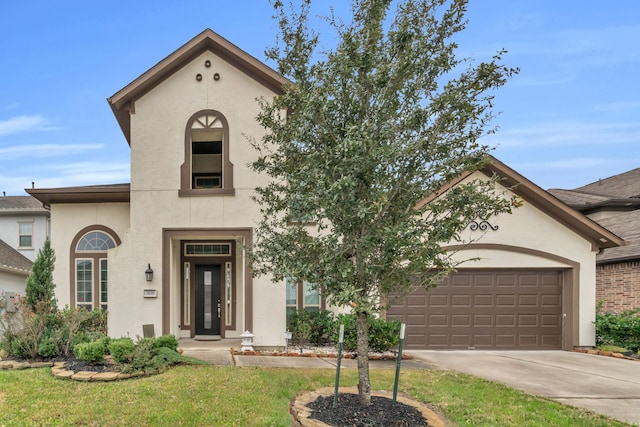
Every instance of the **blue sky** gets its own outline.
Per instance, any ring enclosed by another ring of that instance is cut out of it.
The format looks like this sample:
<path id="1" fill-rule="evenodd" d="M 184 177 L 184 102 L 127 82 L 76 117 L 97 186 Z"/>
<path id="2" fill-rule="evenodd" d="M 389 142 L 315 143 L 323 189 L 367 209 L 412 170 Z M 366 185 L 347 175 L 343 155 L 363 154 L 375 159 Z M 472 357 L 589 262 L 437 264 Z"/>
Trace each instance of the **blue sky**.
<path id="1" fill-rule="evenodd" d="M 262 61 L 265 49 L 274 42 L 277 29 L 267 0 L 151 1 L 31 1 L 3 1 L 0 9 L 0 192 L 22 196 L 33 180 L 38 188 L 129 182 L 129 148 L 105 100 L 204 29 L 210 28 Z M 499 127 L 498 133 L 485 141 L 497 147 L 492 154 L 543 188 L 574 188 L 640 166 L 640 47 L 640 1 L 628 0 L 607 3 L 588 0 L 470 0 L 467 29 L 459 36 L 459 55 L 481 60 L 490 58 L 501 47 L 509 51 L 504 62 L 522 71 L 496 94 L 495 111 L 501 113 L 492 124 Z M 348 11 L 346 0 L 316 0 L 316 12 L 326 14 L 332 2 L 339 14 Z"/>

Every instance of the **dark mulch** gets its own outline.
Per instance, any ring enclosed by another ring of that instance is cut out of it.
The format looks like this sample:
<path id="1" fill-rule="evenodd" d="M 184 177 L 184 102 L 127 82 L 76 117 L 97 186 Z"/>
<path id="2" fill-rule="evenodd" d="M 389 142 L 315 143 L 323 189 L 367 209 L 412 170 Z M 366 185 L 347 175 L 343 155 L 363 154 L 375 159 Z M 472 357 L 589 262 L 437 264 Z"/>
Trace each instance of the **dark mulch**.
<path id="1" fill-rule="evenodd" d="M 116 372 L 120 370 L 113 362 L 110 358 L 105 358 L 104 364 L 90 364 L 85 361 L 78 359 L 74 357 L 69 357 L 62 360 L 66 362 L 65 369 L 75 372 L 85 371 L 96 372 Z"/>
<path id="2" fill-rule="evenodd" d="M 100 372 L 116 372 L 120 370 L 110 357 L 106 357 L 102 364 L 91 364 L 85 361 L 78 359 L 73 356 L 63 358 L 61 357 L 51 359 L 45 358 L 23 359 L 9 358 L 9 360 L 14 360 L 24 362 L 65 362 L 65 368 L 70 371 L 77 372 L 83 371 Z"/>
<path id="3" fill-rule="evenodd" d="M 420 411 L 411 406 L 396 402 L 388 398 L 375 396 L 371 397 L 372 406 L 366 407 L 360 406 L 357 394 L 341 393 L 338 396 L 338 404 L 336 408 L 333 407 L 333 396 L 319 397 L 313 402 L 306 404 L 308 408 L 313 410 L 310 418 L 315 419 L 335 427 L 428 427 L 429 425 Z"/>
<path id="4" fill-rule="evenodd" d="M 628 352 L 623 352 L 622 354 L 628 357 L 629 357 L 640 360 L 640 353 L 631 351 L 626 351 Z"/>

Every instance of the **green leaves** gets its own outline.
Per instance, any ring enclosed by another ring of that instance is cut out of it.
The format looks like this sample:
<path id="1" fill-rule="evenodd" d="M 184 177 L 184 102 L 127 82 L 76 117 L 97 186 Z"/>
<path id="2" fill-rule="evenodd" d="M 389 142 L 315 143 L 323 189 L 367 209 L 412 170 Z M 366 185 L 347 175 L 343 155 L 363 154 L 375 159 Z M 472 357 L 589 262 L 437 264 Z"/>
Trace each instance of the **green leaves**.
<path id="1" fill-rule="evenodd" d="M 316 52 L 320 36 L 309 29 L 310 1 L 303 1 L 299 9 L 288 12 L 279 0 L 274 3 L 281 34 L 277 46 L 268 51 L 269 58 L 277 61 L 279 71 L 293 82 L 283 87 L 283 94 L 271 100 L 260 99 L 262 111 L 256 118 L 266 131 L 264 138 L 254 144 L 260 156 L 251 166 L 271 182 L 256 189 L 255 200 L 261 207 L 262 217 L 256 230 L 257 238 L 251 252 L 254 273 L 271 275 L 276 282 L 291 276 L 317 284 L 330 304 L 349 307 L 361 314 L 374 314 L 384 309 L 389 294 L 406 295 L 412 286 L 432 287 L 458 265 L 442 246 L 458 240 L 471 218 L 510 212 L 513 200 L 496 190 L 497 179 L 460 181 L 485 165 L 489 148 L 478 139 L 493 130 L 486 128 L 491 119 L 491 91 L 503 85 L 514 71 L 499 63 L 502 51 L 488 62 L 472 65 L 458 73 L 463 59 L 456 58 L 453 36 L 465 27 L 466 0 L 353 0 L 351 19 L 327 18 L 338 39 L 327 52 Z"/>

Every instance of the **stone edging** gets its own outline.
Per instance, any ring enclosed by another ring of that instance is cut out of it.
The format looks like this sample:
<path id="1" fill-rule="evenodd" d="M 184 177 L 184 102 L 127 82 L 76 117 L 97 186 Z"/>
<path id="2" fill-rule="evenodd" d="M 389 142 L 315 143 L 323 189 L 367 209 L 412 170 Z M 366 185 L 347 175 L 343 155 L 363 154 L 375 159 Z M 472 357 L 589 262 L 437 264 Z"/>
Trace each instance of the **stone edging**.
<path id="1" fill-rule="evenodd" d="M 290 404 L 290 412 L 293 419 L 292 425 L 302 427 L 331 427 L 321 421 L 309 418 L 313 412 L 306 406 L 321 396 L 327 397 L 334 395 L 334 388 L 330 387 L 326 387 L 318 390 L 302 393 L 295 397 Z M 419 410 L 427 421 L 429 426 L 438 427 L 444 427 L 448 425 L 442 416 L 441 416 L 421 402 L 404 393 L 397 393 L 397 400 L 398 402 L 411 406 Z M 392 399 L 393 393 L 386 391 L 371 391 L 371 395 Z M 343 393 L 358 394 L 357 387 L 339 387 L 339 393 Z"/>
<path id="2" fill-rule="evenodd" d="M 51 372 L 54 377 L 60 379 L 68 379 L 83 382 L 106 382 L 155 375 L 163 372 L 168 368 L 160 369 L 154 369 L 130 373 L 112 372 L 105 372 L 83 371 L 76 372 L 65 369 L 66 362 L 34 362 L 0 361 L 0 369 L 5 370 L 13 369 L 14 370 L 21 370 L 31 368 L 51 368 Z"/>
<path id="3" fill-rule="evenodd" d="M 574 352 L 590 354 L 595 355 L 605 356 L 618 358 L 627 360 L 640 361 L 640 359 L 635 358 L 627 356 L 621 353 L 594 349 L 582 349 L 576 348 L 578 349 L 574 349 Z"/>
<path id="4" fill-rule="evenodd" d="M 266 356 L 285 357 L 330 358 L 337 359 L 337 353 L 322 353 L 310 352 L 306 353 L 294 352 L 264 351 L 259 350 L 247 351 L 236 350 L 232 347 L 230 350 L 232 356 L 238 355 L 239 356 Z M 396 356 L 391 355 L 369 354 L 369 360 L 397 360 Z M 354 353 L 342 353 L 342 359 L 356 359 L 357 355 Z M 411 360 L 415 358 L 411 355 L 403 352 L 402 360 Z"/>

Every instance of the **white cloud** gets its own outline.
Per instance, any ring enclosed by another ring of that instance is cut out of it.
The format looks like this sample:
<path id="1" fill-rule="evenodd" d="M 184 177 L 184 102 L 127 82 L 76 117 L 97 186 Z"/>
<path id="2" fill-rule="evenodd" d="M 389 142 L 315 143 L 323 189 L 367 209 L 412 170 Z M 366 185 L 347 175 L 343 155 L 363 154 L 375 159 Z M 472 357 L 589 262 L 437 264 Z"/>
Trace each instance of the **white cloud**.
<path id="1" fill-rule="evenodd" d="M 126 183 L 130 181 L 129 162 L 125 161 L 106 162 L 102 161 L 59 164 L 41 164 L 35 169 L 26 171 L 20 168 L 18 173 L 10 173 L 13 171 L 3 171 L 6 175 L 0 175 L 0 195 L 3 190 L 9 195 L 24 195 L 24 188 L 30 188 L 33 181 L 36 188 L 51 188 L 94 185 Z"/>
<path id="2" fill-rule="evenodd" d="M 640 101 L 622 101 L 618 102 L 615 102 L 596 105 L 592 108 L 596 111 L 607 112 L 616 112 L 616 113 L 625 111 L 634 110 L 640 109 Z"/>
<path id="3" fill-rule="evenodd" d="M 487 137 L 491 144 L 495 144 L 502 149 L 522 148 L 526 149 L 545 146 L 601 145 L 624 144 L 637 144 L 640 133 L 640 123 L 599 123 L 576 121 L 559 121 L 516 127 L 501 128 L 496 134 Z"/>
<path id="4" fill-rule="evenodd" d="M 47 125 L 47 120 L 39 115 L 23 115 L 10 118 L 9 119 L 0 121 L 0 136 L 31 131 L 41 130 Z"/>
<path id="5" fill-rule="evenodd" d="M 58 156 L 73 155 L 85 151 L 101 149 L 103 148 L 103 144 L 35 144 L 37 145 L 13 146 L 0 148 L 0 155 L 4 159 L 15 159 L 23 157 L 42 158 L 46 158 Z"/>
<path id="6" fill-rule="evenodd" d="M 80 162 L 57 165 L 53 165 L 48 169 L 52 171 L 52 177 L 46 178 L 43 182 L 38 184 L 38 186 L 76 186 L 123 183 L 130 181 L 130 166 L 128 161 L 117 161 L 111 162 L 97 161 L 95 162 Z"/>

